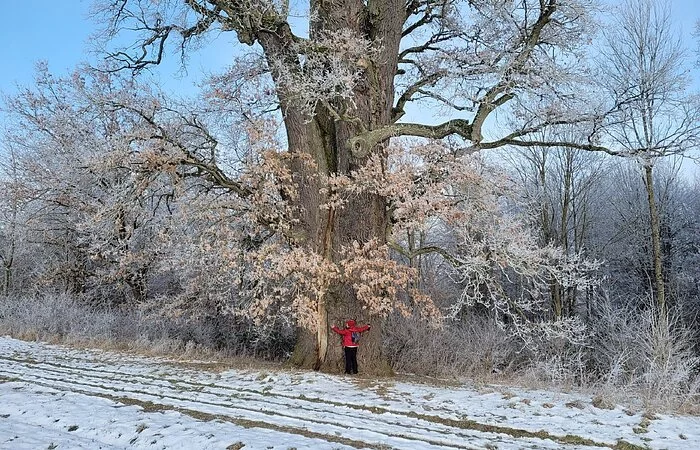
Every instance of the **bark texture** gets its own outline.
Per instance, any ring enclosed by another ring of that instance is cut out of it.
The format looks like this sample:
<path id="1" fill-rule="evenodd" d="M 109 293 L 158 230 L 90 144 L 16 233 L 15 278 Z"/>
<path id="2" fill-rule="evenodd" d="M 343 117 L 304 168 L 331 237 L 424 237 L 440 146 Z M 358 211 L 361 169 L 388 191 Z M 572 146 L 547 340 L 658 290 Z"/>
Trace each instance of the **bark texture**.
<path id="1" fill-rule="evenodd" d="M 654 270 L 654 286 L 656 293 L 656 305 L 661 316 L 665 316 L 666 310 L 665 288 L 663 271 L 661 243 L 660 220 L 654 191 L 653 174 L 653 166 L 647 164 L 644 168 L 644 178 L 647 195 L 652 243 L 652 258 Z"/>
<path id="2" fill-rule="evenodd" d="M 383 243 L 386 238 L 388 215 L 385 199 L 376 195 L 364 194 L 353 198 L 343 208 L 326 210 L 319 208 L 324 200 L 319 194 L 319 186 L 308 181 L 321 175 L 348 174 L 364 166 L 368 158 L 377 152 L 384 153 L 384 142 L 375 145 L 365 154 L 359 157 L 352 153 L 349 142 L 362 132 L 391 124 L 391 113 L 394 100 L 394 77 L 397 71 L 397 58 L 404 17 L 396 11 L 404 11 L 404 2 L 396 0 L 371 1 L 367 6 L 361 0 L 343 0 L 331 2 L 317 2 L 318 20 L 312 22 L 311 36 L 338 29 L 349 29 L 371 42 L 382 43 L 381 57 L 367 65 L 363 78 L 354 92 L 353 105 L 333 104 L 337 109 L 353 111 L 353 121 L 339 121 L 327 107 L 319 106 L 312 122 L 305 125 L 303 115 L 293 113 L 294 105 L 288 102 L 285 120 L 291 151 L 310 154 L 317 163 L 316 172 L 308 177 L 300 175 L 297 186 L 301 193 L 300 200 L 303 239 L 310 248 L 331 260 L 338 257 L 343 247 L 347 247 L 354 241 L 361 243 L 377 240 Z M 391 371 L 381 352 L 381 320 L 368 316 L 351 286 L 340 283 L 330 287 L 327 297 L 319 300 L 317 334 L 301 331 L 293 360 L 298 365 L 336 373 L 343 368 L 342 346 L 336 336 L 329 336 L 331 324 L 342 324 L 349 318 L 374 325 L 370 333 L 365 333 L 358 359 L 361 372 L 386 373 Z"/>

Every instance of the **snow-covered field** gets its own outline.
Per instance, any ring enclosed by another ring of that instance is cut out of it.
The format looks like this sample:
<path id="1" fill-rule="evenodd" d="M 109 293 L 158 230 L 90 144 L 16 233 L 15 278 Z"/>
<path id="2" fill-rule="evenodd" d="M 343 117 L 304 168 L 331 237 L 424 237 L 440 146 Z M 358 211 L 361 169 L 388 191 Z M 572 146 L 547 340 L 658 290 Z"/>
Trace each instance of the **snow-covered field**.
<path id="1" fill-rule="evenodd" d="M 128 448 L 243 449 L 532 449 L 637 448 L 626 443 L 646 448 L 700 449 L 700 418 L 662 415 L 646 416 L 619 408 L 605 410 L 594 406 L 591 398 L 575 395 L 494 387 L 477 389 L 466 387 L 443 387 L 313 373 L 234 370 L 219 372 L 204 369 L 207 364 L 187 363 L 101 351 L 88 351 L 0 337 L 0 449 L 105 449 Z"/>

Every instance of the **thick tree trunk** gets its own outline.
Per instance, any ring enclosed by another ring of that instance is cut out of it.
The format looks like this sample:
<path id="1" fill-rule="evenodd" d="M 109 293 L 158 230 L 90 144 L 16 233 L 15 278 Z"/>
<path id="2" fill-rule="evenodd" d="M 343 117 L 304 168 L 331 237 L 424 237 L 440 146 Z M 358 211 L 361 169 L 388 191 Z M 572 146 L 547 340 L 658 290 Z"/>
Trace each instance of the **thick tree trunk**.
<path id="1" fill-rule="evenodd" d="M 5 265 L 4 268 L 3 282 L 2 291 L 2 295 L 4 296 L 8 296 L 10 291 L 11 277 L 11 265 Z"/>
<path id="2" fill-rule="evenodd" d="M 2 260 L 3 269 L 2 296 L 9 296 L 12 280 L 12 276 L 14 256 L 14 247 L 15 249 L 14 241 L 11 240 L 7 256 L 0 256 Z M 10 239 L 13 239 L 13 230 L 10 230 Z"/>
<path id="3" fill-rule="evenodd" d="M 330 286 L 327 295 L 318 300 L 317 312 L 318 316 L 316 333 L 301 330 L 292 360 L 293 364 L 308 368 L 331 372 L 340 372 L 343 367 L 343 355 L 339 336 L 330 331 L 330 325 L 334 324 L 342 327 L 346 320 L 353 319 L 360 324 L 371 323 L 372 330 L 363 334 L 361 348 L 357 355 L 361 372 L 377 374 L 390 374 L 391 370 L 381 351 L 381 319 L 368 315 L 363 304 L 357 299 L 353 287 L 345 283 L 337 283 Z M 355 241 L 363 243 L 375 239 L 384 242 L 385 238 L 387 215 L 384 200 L 374 195 L 363 195 L 330 217 L 336 226 L 328 227 L 333 230 L 329 257 L 334 258 L 340 255 L 340 250 Z"/>
<path id="4" fill-rule="evenodd" d="M 397 58 L 404 18 L 397 12 L 406 10 L 403 0 L 375 0 L 366 5 L 361 0 L 340 0 L 344 5 L 340 8 L 336 1 L 331 7 L 318 1 L 318 20 L 313 23 L 311 33 L 348 28 L 370 41 L 381 44 L 382 55 L 367 67 L 363 80 L 356 88 L 352 104 L 345 105 L 356 116 L 354 121 L 337 120 L 325 107 L 318 107 L 313 121 L 309 123 L 294 114 L 293 104 L 287 104 L 285 120 L 291 150 L 311 154 L 316 164 L 317 175 L 343 174 L 349 175 L 366 164 L 370 156 L 379 152 L 384 157 L 385 142 L 380 144 L 362 157 L 353 156 L 348 142 L 364 130 L 371 130 L 391 123 L 391 113 L 394 101 L 394 77 L 397 71 Z M 347 319 L 355 319 L 359 324 L 372 323 L 371 331 L 363 334 L 358 360 L 361 373 L 388 374 L 392 372 L 381 350 L 381 318 L 369 317 L 366 308 L 358 299 L 351 284 L 341 282 L 330 286 L 326 295 L 317 300 L 317 332 L 300 331 L 292 362 L 303 367 L 338 373 L 343 367 L 343 354 L 339 337 L 330 331 L 330 325 L 335 324 L 342 327 Z M 334 261 L 355 241 L 362 244 L 375 240 L 380 243 L 386 242 L 388 215 L 385 199 L 373 194 L 364 194 L 352 197 L 340 210 L 329 210 L 319 208 L 326 199 L 321 198 L 319 180 L 324 177 L 303 176 L 297 181 L 302 211 L 301 228 L 308 248 Z"/>
<path id="5" fill-rule="evenodd" d="M 381 319 L 368 315 L 363 304 L 357 299 L 353 287 L 345 283 L 337 283 L 329 287 L 328 293 L 318 301 L 317 312 L 318 316 L 316 333 L 303 330 L 300 331 L 292 360 L 293 364 L 303 367 L 330 372 L 341 372 L 344 365 L 340 337 L 330 330 L 330 325 L 334 324 L 342 327 L 346 320 L 353 319 L 360 324 L 371 323 L 372 330 L 363 334 L 361 348 L 358 354 L 358 363 L 362 372 L 377 374 L 390 374 L 391 370 L 381 350 Z M 353 241 L 366 242 L 377 238 L 383 243 L 385 238 L 387 214 L 383 199 L 372 195 L 364 195 L 330 217 L 336 226 L 330 227 L 333 231 L 329 257 L 333 258 L 339 256 L 341 248 L 349 246 Z"/>
<path id="6" fill-rule="evenodd" d="M 653 180 L 652 165 L 645 165 L 644 169 L 645 173 L 645 178 L 644 178 L 648 201 L 652 244 L 652 253 L 654 272 L 654 285 L 656 293 L 656 304 L 661 315 L 665 315 L 666 311 L 665 289 L 663 273 L 659 216 L 655 198 Z"/>

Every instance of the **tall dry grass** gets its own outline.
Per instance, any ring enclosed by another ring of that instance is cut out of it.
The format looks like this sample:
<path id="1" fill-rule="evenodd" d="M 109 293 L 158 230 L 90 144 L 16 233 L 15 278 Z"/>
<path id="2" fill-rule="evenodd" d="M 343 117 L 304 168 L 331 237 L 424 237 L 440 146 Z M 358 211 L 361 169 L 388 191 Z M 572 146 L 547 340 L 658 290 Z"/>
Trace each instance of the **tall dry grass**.
<path id="1" fill-rule="evenodd" d="M 539 388 L 576 388 L 590 391 L 609 404 L 639 403 L 640 407 L 653 410 L 700 412 L 700 358 L 696 352 L 697 337 L 692 328 L 673 312 L 663 319 L 654 313 L 653 308 L 639 309 L 617 306 L 608 301 L 599 304 L 588 322 L 589 336 L 581 345 L 543 339 L 536 349 L 523 347 L 523 342 L 493 321 L 475 314 L 436 329 L 420 321 L 398 316 L 389 317 L 384 327 L 383 349 L 396 372 L 436 377 L 467 379 L 484 383 L 510 383 Z M 26 339 L 138 351 L 144 353 L 220 358 L 243 357 L 260 361 L 283 360 L 290 354 L 294 344 L 294 330 L 280 326 L 268 327 L 263 331 L 252 324 L 226 316 L 202 318 L 197 320 L 175 319 L 123 309 L 95 308 L 67 296 L 56 295 L 22 298 L 0 298 L 0 334 Z"/>
<path id="2" fill-rule="evenodd" d="M 590 370 L 597 375 L 596 388 L 608 396 L 637 396 L 647 409 L 681 410 L 686 409 L 700 411 L 700 357 L 696 352 L 698 337 L 692 325 L 683 321 L 679 310 L 673 310 L 661 315 L 652 307 L 640 308 L 636 306 L 613 306 L 608 300 L 600 304 L 591 323 L 592 336 L 589 352 Z M 650 302 L 646 300 L 642 302 L 634 302 L 637 306 Z"/>
<path id="3" fill-rule="evenodd" d="M 187 317 L 175 318 L 152 314 L 142 314 L 137 310 L 122 308 L 99 308 L 65 295 L 46 295 L 21 298 L 0 298 L 0 334 L 8 335 L 23 339 L 123 349 L 162 354 L 215 355 L 222 357 L 252 357 L 267 360 L 282 360 L 291 352 L 294 341 L 293 330 L 282 326 L 259 329 L 249 322 L 226 316 L 199 317 L 190 321 Z"/>
<path id="4" fill-rule="evenodd" d="M 696 352 L 698 337 L 690 325 L 680 320 L 681 315 L 673 312 L 662 318 L 651 308 L 642 309 L 616 306 L 609 302 L 601 302 L 587 324 L 588 335 L 576 344 L 557 338 L 542 338 L 535 343 L 537 348 L 524 347 L 524 342 L 495 323 L 477 315 L 434 329 L 417 321 L 393 316 L 385 327 L 384 348 L 396 371 L 428 376 L 465 378 L 486 383 L 510 383 L 533 388 L 582 390 L 596 396 L 604 404 L 623 404 L 651 410 L 700 413 L 700 357 Z"/>

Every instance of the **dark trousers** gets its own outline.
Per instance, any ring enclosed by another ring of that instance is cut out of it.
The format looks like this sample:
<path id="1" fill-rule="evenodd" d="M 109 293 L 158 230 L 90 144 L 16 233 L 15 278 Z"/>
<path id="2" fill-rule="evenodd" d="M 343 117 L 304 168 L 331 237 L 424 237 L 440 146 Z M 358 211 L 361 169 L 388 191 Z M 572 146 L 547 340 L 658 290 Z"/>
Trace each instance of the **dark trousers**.
<path id="1" fill-rule="evenodd" d="M 345 357 L 345 374 L 358 374 L 357 353 L 357 347 L 344 347 Z"/>

